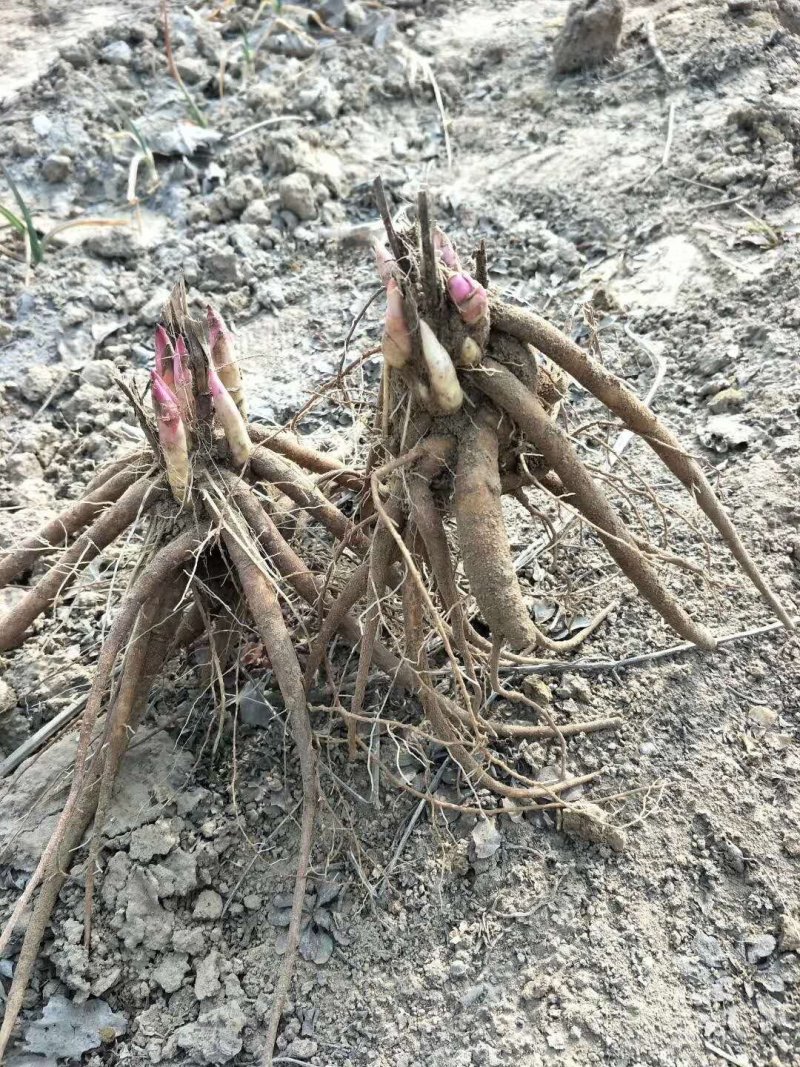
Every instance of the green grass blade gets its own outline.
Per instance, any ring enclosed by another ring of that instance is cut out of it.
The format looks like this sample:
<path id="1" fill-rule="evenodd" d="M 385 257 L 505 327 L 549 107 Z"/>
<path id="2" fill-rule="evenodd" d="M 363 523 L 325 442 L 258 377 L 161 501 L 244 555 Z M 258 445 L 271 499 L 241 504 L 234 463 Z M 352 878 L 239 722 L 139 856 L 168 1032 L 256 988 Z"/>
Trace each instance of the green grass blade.
<path id="1" fill-rule="evenodd" d="M 0 162 L 0 168 L 18 205 L 24 220 L 30 246 L 32 260 L 36 264 L 41 263 L 44 255 L 43 248 L 37 233 L 28 207 L 17 186 L 4 164 Z"/>
<path id="2" fill-rule="evenodd" d="M 26 230 L 25 222 L 8 209 L 2 205 L 0 205 L 0 215 L 15 229 L 24 236 Z"/>

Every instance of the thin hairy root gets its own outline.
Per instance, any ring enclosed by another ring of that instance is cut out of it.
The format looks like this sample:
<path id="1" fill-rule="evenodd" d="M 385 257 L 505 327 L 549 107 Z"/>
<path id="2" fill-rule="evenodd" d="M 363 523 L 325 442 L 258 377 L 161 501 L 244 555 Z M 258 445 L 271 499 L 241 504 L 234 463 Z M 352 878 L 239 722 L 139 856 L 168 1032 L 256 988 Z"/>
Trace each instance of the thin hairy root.
<path id="1" fill-rule="evenodd" d="M 42 555 L 50 551 L 85 527 L 110 505 L 115 503 L 138 479 L 136 471 L 125 469 L 102 483 L 100 487 L 75 502 L 57 517 L 43 526 L 35 536 L 27 540 L 17 549 L 10 552 L 0 560 L 0 588 L 11 583 L 33 566 Z"/>
<path id="2" fill-rule="evenodd" d="M 268 480 L 328 529 L 337 539 L 363 551 L 368 548 L 368 541 L 349 519 L 333 504 L 324 495 L 306 474 L 288 461 L 258 445 L 251 455 L 251 469 L 256 476 Z"/>
<path id="3" fill-rule="evenodd" d="M 493 692 L 510 702 L 520 704 L 533 710 L 544 719 L 547 725 L 553 732 L 558 741 L 560 752 L 560 773 L 563 778 L 566 774 L 567 748 L 564 734 L 556 724 L 551 714 L 546 706 L 539 705 L 519 691 L 503 687 L 499 677 L 499 662 L 502 645 L 502 639 L 495 637 L 490 658 L 490 678 Z"/>
<path id="4" fill-rule="evenodd" d="M 511 551 L 501 506 L 501 489 L 498 468 L 498 444 L 496 432 L 486 419 L 479 419 L 466 426 L 460 444 L 455 478 L 454 507 L 462 560 L 471 591 L 486 622 L 493 633 L 504 637 L 514 649 L 521 650 L 537 643 L 538 633 L 527 610 L 513 564 Z"/>
<path id="5" fill-rule="evenodd" d="M 350 470 L 337 460 L 304 444 L 292 434 L 251 423 L 248 428 L 251 438 L 254 442 L 291 460 L 301 468 L 319 474 L 329 475 L 343 486 L 358 491 L 363 488 L 364 481 L 362 476 Z"/>
<path id="6" fill-rule="evenodd" d="M 397 553 L 394 539 L 385 526 L 379 526 L 373 539 L 369 560 L 370 566 L 368 584 L 370 599 L 364 616 L 362 641 L 360 646 L 357 672 L 351 706 L 351 711 L 354 716 L 360 715 L 362 710 L 373 659 L 374 648 L 382 613 L 381 605 L 389 580 L 389 573 Z M 356 755 L 356 744 L 357 724 L 355 719 L 347 719 L 349 759 L 354 759 Z M 401 520 L 401 512 L 396 504 L 387 508 L 391 519 L 398 524 Z"/>
<path id="7" fill-rule="evenodd" d="M 621 717 L 612 716 L 604 718 L 580 722 L 574 722 L 558 725 L 555 729 L 549 725 L 532 725 L 512 723 L 500 723 L 493 720 L 483 720 L 486 726 L 487 732 L 499 737 L 538 739 L 552 738 L 558 735 L 565 737 L 616 729 L 622 726 L 624 721 Z M 502 695 L 507 695 L 507 691 L 502 691 Z"/>
<path id="8" fill-rule="evenodd" d="M 493 300 L 491 307 L 492 323 L 499 329 L 539 349 L 619 417 L 627 427 L 647 442 L 672 473 L 687 487 L 702 510 L 717 529 L 744 572 L 770 607 L 787 628 L 794 629 L 793 619 L 766 581 L 741 540 L 734 526 L 697 462 L 687 454 L 679 440 L 623 382 L 552 325 L 532 312 Z"/>
<path id="9" fill-rule="evenodd" d="M 267 652 L 288 712 L 291 731 L 300 763 L 303 792 L 303 809 L 298 863 L 286 949 L 276 985 L 263 1061 L 266 1067 L 271 1067 L 274 1047 L 284 1003 L 290 984 L 300 939 L 303 908 L 310 860 L 319 788 L 317 762 L 301 671 L 293 645 L 285 624 L 276 592 L 248 550 L 249 534 L 244 543 L 238 532 L 223 530 L 223 536 L 226 548 L 237 572 L 251 614 Z M 253 545 L 251 554 L 257 557 L 257 548 Z"/>
<path id="10" fill-rule="evenodd" d="M 53 567 L 0 622 L 0 651 L 5 651 L 21 643 L 27 630 L 36 618 L 51 607 L 59 595 L 70 586 L 79 569 L 95 558 L 125 530 L 134 522 L 138 515 L 156 502 L 163 492 L 163 479 L 142 478 L 124 492 L 117 502 L 97 518 L 92 526 L 67 550 Z"/>
<path id="11" fill-rule="evenodd" d="M 710 651 L 716 647 L 715 639 L 703 626 L 693 621 L 674 599 L 629 536 L 626 527 L 582 464 L 568 435 L 549 418 L 538 400 L 524 389 L 519 381 L 507 370 L 491 360 L 485 360 L 486 373 L 476 375 L 476 382 L 481 390 L 514 420 L 520 429 L 558 475 L 565 489 L 572 494 L 572 502 L 595 526 L 608 552 L 641 594 L 682 637 Z M 503 633 L 500 628 L 492 627 L 494 633 Z"/>
<path id="12" fill-rule="evenodd" d="M 549 651 L 565 653 L 573 651 L 579 647 L 590 636 L 594 633 L 611 612 L 619 606 L 617 601 L 611 601 L 591 618 L 587 625 L 571 638 L 560 640 L 554 640 L 548 637 L 537 627 L 537 645 Z"/>
<path id="13" fill-rule="evenodd" d="M 305 672 L 304 679 L 307 691 L 311 686 L 314 678 L 324 659 L 327 647 L 340 628 L 343 619 L 367 592 L 370 569 L 370 560 L 365 560 L 356 569 L 329 608 L 310 650 Z"/>
<path id="14" fill-rule="evenodd" d="M 83 793 L 87 758 L 95 725 L 118 654 L 129 637 L 142 604 L 161 590 L 174 576 L 178 570 L 196 551 L 209 534 L 208 523 L 186 531 L 155 555 L 121 604 L 102 647 L 82 718 L 71 788 L 61 814 L 37 867 L 31 876 L 0 936 L 0 953 L 6 947 L 14 928 L 58 850 Z"/>

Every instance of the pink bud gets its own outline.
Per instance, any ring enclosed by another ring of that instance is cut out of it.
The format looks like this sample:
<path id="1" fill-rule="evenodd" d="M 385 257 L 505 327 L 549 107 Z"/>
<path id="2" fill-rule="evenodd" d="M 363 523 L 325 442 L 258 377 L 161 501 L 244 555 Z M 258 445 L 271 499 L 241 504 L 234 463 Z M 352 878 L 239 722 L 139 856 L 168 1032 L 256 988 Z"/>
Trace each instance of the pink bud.
<path id="1" fill-rule="evenodd" d="M 209 330 L 209 334 L 210 346 L 213 351 L 217 345 L 218 340 L 222 337 L 229 337 L 230 334 L 220 314 L 212 307 L 209 304 L 206 309 L 206 313 Z"/>
<path id="2" fill-rule="evenodd" d="M 224 432 L 234 463 L 241 468 L 247 464 L 252 450 L 252 446 L 245 422 L 239 409 L 214 368 L 209 365 L 208 372 L 208 382 L 214 408 L 218 421 Z"/>
<path id="3" fill-rule="evenodd" d="M 180 420 L 180 414 L 176 398 L 171 389 L 157 371 L 151 371 L 151 386 L 154 405 L 159 419 L 169 421 Z"/>
<path id="4" fill-rule="evenodd" d="M 179 336 L 176 341 L 175 350 L 175 357 L 173 361 L 174 377 L 174 390 L 181 415 L 185 422 L 189 424 L 193 421 L 194 413 L 193 379 L 189 363 L 189 353 L 183 336 Z"/>
<path id="5" fill-rule="evenodd" d="M 173 365 L 174 351 L 168 335 L 163 326 L 157 325 L 155 333 L 155 359 L 156 371 L 161 378 L 171 387 L 173 383 Z"/>
<path id="6" fill-rule="evenodd" d="M 437 226 L 434 230 L 433 239 L 434 243 L 434 247 L 444 265 L 453 270 L 460 270 L 460 263 L 454 247 L 445 233 Z"/>
<path id="7" fill-rule="evenodd" d="M 406 364 L 411 356 L 412 349 L 411 336 L 404 316 L 402 292 L 395 278 L 390 278 L 387 284 L 387 307 L 385 315 L 385 324 L 382 348 L 385 359 L 392 366 L 398 367 Z"/>
<path id="8" fill-rule="evenodd" d="M 157 372 L 153 371 L 151 375 L 151 387 L 154 406 L 157 416 L 158 435 L 163 454 L 168 481 L 174 497 L 178 503 L 183 504 L 187 496 L 191 474 L 189 459 L 187 435 L 176 398 L 167 384 Z"/>
<path id="9" fill-rule="evenodd" d="M 218 372 L 223 384 L 230 394 L 243 417 L 247 419 L 247 406 L 240 372 L 235 353 L 234 335 L 227 328 L 220 314 L 209 305 L 206 310 L 209 329 L 209 340 L 214 366 Z"/>
<path id="10" fill-rule="evenodd" d="M 380 278 L 384 285 L 387 285 L 398 263 L 386 247 L 376 240 L 373 245 L 377 268 Z"/>
<path id="11" fill-rule="evenodd" d="M 449 277 L 447 284 L 449 295 L 456 305 L 463 320 L 467 325 L 475 325 L 486 319 L 488 315 L 488 295 L 484 287 L 477 282 L 466 272 L 462 272 Z"/>

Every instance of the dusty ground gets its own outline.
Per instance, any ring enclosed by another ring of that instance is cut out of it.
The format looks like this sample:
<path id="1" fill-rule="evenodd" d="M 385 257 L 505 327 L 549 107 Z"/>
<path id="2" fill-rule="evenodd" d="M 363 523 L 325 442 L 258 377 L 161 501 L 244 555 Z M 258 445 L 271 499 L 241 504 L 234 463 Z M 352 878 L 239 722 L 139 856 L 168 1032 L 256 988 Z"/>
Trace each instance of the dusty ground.
<path id="1" fill-rule="evenodd" d="M 340 7 L 332 0 L 321 10 L 338 33 L 290 43 L 303 59 L 255 48 L 254 3 L 172 15 L 176 60 L 210 127 L 197 146 L 185 103 L 166 74 L 157 17 L 143 6 L 116 10 L 82 5 L 83 21 L 46 4 L 7 22 L 0 39 L 62 50 L 38 81 L 18 91 L 33 67 L 15 55 L 2 88 L 4 159 L 45 231 L 72 218 L 129 219 L 130 228 L 69 228 L 29 274 L 11 231 L 1 231 L 2 432 L 13 449 L 0 476 L 5 541 L 71 495 L 101 460 L 138 434 L 124 403 L 109 389 L 113 370 L 145 367 L 150 333 L 166 289 L 181 269 L 195 298 L 215 300 L 242 332 L 253 408 L 266 419 L 286 419 L 337 364 L 348 325 L 375 287 L 367 252 L 351 227 L 375 221 L 368 184 L 379 170 L 398 205 L 427 183 L 446 228 L 463 242 L 487 237 L 496 285 L 584 335 L 580 304 L 595 301 L 604 351 L 644 393 L 650 363 L 625 326 L 669 361 L 655 407 L 718 472 L 723 496 L 777 589 L 796 600 L 800 548 L 798 480 L 800 445 L 798 187 L 800 42 L 790 0 L 684 0 L 629 6 L 618 56 L 599 72 L 553 79 L 549 56 L 567 5 L 557 1 Z M 421 819 L 387 880 L 382 874 L 415 803 L 384 789 L 380 811 L 353 799 L 369 787 L 362 771 L 334 758 L 324 782 L 338 819 L 327 815 L 315 857 L 316 897 L 281 1047 L 287 1062 L 394 1067 L 480 1064 L 779 1065 L 796 1059 L 799 967 L 798 647 L 775 633 L 720 650 L 581 681 L 549 679 L 559 715 L 622 713 L 622 732 L 570 744 L 574 769 L 608 768 L 597 794 L 642 790 L 608 807 L 628 836 L 622 854 L 563 835 L 549 816 L 501 821 L 491 857 L 476 859 L 471 822 Z M 178 664 L 130 760 L 97 907 L 95 949 L 88 960 L 81 947 L 81 880 L 67 890 L 27 1005 L 15 1064 L 47 1064 L 67 1047 L 60 1029 L 48 1047 L 35 1020 L 62 995 L 97 1008 L 119 1039 L 83 1056 L 86 1063 L 255 1062 L 261 1043 L 293 868 L 296 777 L 266 676 L 247 680 L 237 730 L 214 758 L 203 741 L 214 710 L 196 689 L 192 664 Z M 0 757 L 82 692 L 119 575 L 111 558 L 56 613 L 31 646 L 2 660 L 11 707 L 0 706 Z M 12 780 L 3 794 L 3 911 L 23 883 L 56 801 L 41 803 L 26 834 L 13 834 L 48 776 L 65 764 L 65 743 Z M 614 657 L 672 644 L 672 637 L 616 582 L 624 604 L 584 653 Z M 765 622 L 766 614 L 718 550 L 706 616 L 724 633 Z M 357 412 L 327 402 L 302 424 L 321 441 L 345 448 L 360 436 Z M 130 119 L 156 152 L 157 186 L 140 165 L 136 211 L 126 201 L 130 162 L 137 150 Z M 448 117 L 452 168 L 425 63 L 431 62 Z M 376 340 L 379 314 L 373 309 L 355 331 L 354 352 Z M 556 595 L 559 581 L 536 569 L 527 574 L 532 595 Z M 641 24 L 651 18 L 669 70 L 655 63 Z M 568 553 L 592 574 L 597 562 L 574 542 Z M 636 447 L 638 468 L 669 482 Z M 539 770 L 549 753 L 531 749 L 524 757 Z M 537 533 L 519 526 L 520 549 Z"/>

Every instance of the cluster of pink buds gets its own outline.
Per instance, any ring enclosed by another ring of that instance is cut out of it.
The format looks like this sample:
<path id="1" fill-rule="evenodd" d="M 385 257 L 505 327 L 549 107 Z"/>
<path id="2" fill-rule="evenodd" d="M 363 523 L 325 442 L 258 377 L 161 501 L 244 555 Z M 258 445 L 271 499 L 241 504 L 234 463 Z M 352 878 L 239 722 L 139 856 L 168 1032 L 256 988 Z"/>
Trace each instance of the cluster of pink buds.
<path id="1" fill-rule="evenodd" d="M 463 393 L 457 377 L 456 365 L 467 368 L 477 366 L 483 358 L 483 349 L 489 334 L 489 303 L 487 289 L 462 269 L 456 250 L 445 233 L 436 226 L 433 235 L 434 249 L 446 279 L 447 291 L 468 331 L 455 364 L 428 323 L 420 320 L 420 345 L 428 379 L 427 383 L 419 382 L 414 385 L 423 402 L 432 403 L 442 414 L 457 411 L 463 402 Z M 404 312 L 403 295 L 397 275 L 397 262 L 383 244 L 375 243 L 374 249 L 378 273 L 386 288 L 387 302 L 381 348 L 385 362 L 390 367 L 404 367 L 412 356 L 412 339 Z"/>
<path id="2" fill-rule="evenodd" d="M 154 410 L 157 418 L 158 434 L 170 488 L 176 501 L 182 505 L 186 502 L 191 484 L 190 450 L 195 418 L 195 390 L 186 340 L 180 335 L 172 341 L 163 326 L 158 325 L 155 334 L 155 369 L 151 374 L 151 391 Z M 212 358 L 207 370 L 209 389 L 217 422 L 225 435 L 233 462 L 240 468 L 248 462 L 252 447 L 247 429 L 245 399 L 232 336 L 221 317 L 214 309 L 208 306 L 209 346 Z"/>

